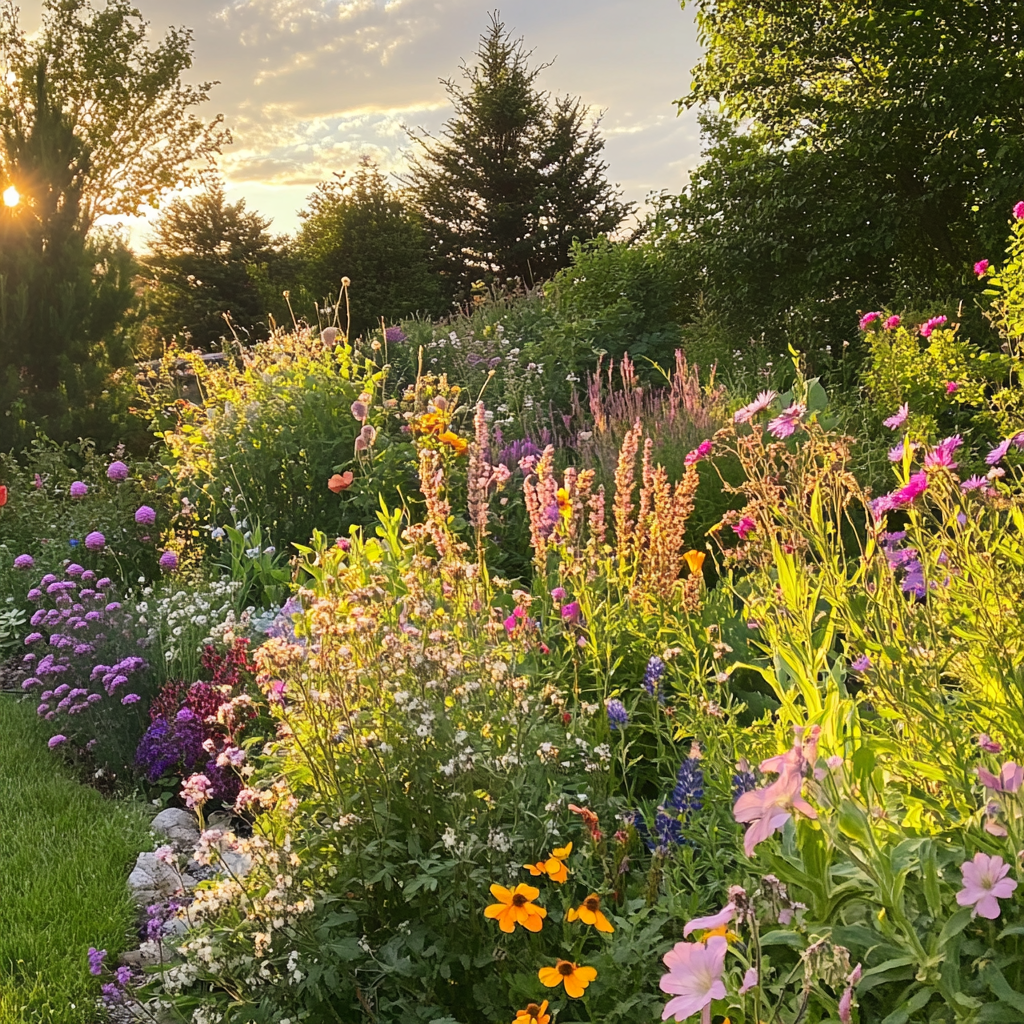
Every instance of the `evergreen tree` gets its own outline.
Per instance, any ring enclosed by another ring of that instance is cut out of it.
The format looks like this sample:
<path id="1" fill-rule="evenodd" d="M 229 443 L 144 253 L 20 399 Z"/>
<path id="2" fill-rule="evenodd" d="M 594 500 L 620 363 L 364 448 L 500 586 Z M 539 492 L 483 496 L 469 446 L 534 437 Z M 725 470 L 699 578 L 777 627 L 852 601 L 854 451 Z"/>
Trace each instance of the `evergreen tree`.
<path id="1" fill-rule="evenodd" d="M 268 336 L 268 318 L 256 273 L 265 267 L 271 278 L 279 277 L 284 256 L 283 240 L 270 237 L 268 221 L 246 208 L 245 199 L 229 204 L 222 184 L 216 182 L 196 196 L 172 200 L 158 219 L 149 238 L 149 253 L 143 260 L 150 275 L 149 322 L 158 337 L 166 341 L 176 336 L 192 347 L 208 350 L 218 349 L 220 340 L 231 333 L 224 316 L 229 317 L 233 328 L 248 341 Z"/>
<path id="2" fill-rule="evenodd" d="M 433 314 L 440 312 L 443 305 L 436 275 L 430 271 L 428 238 L 420 215 L 408 207 L 372 162 L 366 158 L 350 178 L 338 173 L 333 180 L 320 183 L 309 199 L 309 208 L 301 213 L 303 223 L 294 246 L 304 289 L 330 306 L 338 296 L 342 276 L 351 280 L 349 296 L 352 337 L 380 324 L 381 316 L 390 322 L 418 312 Z M 347 311 L 339 317 L 343 329 L 347 324 Z"/>
<path id="3" fill-rule="evenodd" d="M 413 137 L 419 147 L 406 182 L 434 237 L 435 259 L 457 294 L 463 295 L 472 279 L 519 280 L 527 284 L 542 280 L 567 264 L 573 238 L 585 241 L 615 229 L 630 210 L 604 176 L 607 168 L 601 159 L 604 143 L 580 99 L 568 97 L 554 101 L 538 90 L 536 80 L 547 65 L 532 66 L 522 39 L 513 40 L 496 12 L 477 52 L 477 64 L 462 69 L 468 88 L 450 79 L 443 82 L 456 111 L 437 139 L 421 132 Z"/>

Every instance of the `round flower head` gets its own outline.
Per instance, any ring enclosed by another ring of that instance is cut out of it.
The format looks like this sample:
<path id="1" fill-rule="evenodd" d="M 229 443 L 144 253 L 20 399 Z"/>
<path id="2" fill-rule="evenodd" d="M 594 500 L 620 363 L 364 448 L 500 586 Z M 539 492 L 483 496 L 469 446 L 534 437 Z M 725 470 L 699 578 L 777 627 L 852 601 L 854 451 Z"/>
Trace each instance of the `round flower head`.
<path id="1" fill-rule="evenodd" d="M 48 740 L 48 746 L 51 750 L 67 742 L 67 737 L 61 734 L 57 734 Z"/>
<path id="2" fill-rule="evenodd" d="M 595 968 L 587 966 L 579 966 L 575 963 L 559 959 L 554 967 L 544 967 L 539 970 L 538 977 L 542 984 L 550 988 L 563 984 L 567 995 L 573 998 L 580 998 L 590 983 L 596 979 L 597 973 Z"/>
<path id="3" fill-rule="evenodd" d="M 105 545 L 105 538 L 103 534 L 97 531 L 93 531 L 86 536 L 85 541 L 86 548 L 90 551 L 99 551 L 103 549 Z"/>
<path id="4" fill-rule="evenodd" d="M 1020 201 L 1013 207 L 1013 216 L 1017 221 L 1024 220 L 1024 201 Z"/>
<path id="5" fill-rule="evenodd" d="M 585 924 L 592 925 L 599 931 L 609 933 L 614 932 L 614 928 L 600 908 L 600 897 L 596 894 L 590 894 L 578 908 L 568 910 L 566 917 L 569 922 L 579 920 Z"/>
<path id="6" fill-rule="evenodd" d="M 155 524 L 157 516 L 155 510 L 147 505 L 144 505 L 139 507 L 135 513 L 135 522 L 140 525 L 150 526 Z"/>
<path id="7" fill-rule="evenodd" d="M 88 492 L 88 487 L 84 482 L 76 481 L 71 484 L 70 491 L 70 496 L 74 498 L 82 498 L 86 496 Z"/>
<path id="8" fill-rule="evenodd" d="M 120 482 L 126 479 L 129 474 L 128 466 L 124 463 L 118 460 L 111 463 L 107 470 L 107 476 L 109 480 L 116 482 Z"/>
<path id="9" fill-rule="evenodd" d="M 546 912 L 545 908 L 535 905 L 532 901 L 539 897 L 539 889 L 520 882 L 513 891 L 496 884 L 490 887 L 491 894 L 498 902 L 485 908 L 484 913 L 485 917 L 497 920 L 502 931 L 509 933 L 513 932 L 517 923 L 530 932 L 540 932 Z"/>
<path id="10" fill-rule="evenodd" d="M 549 1004 L 546 999 L 539 1004 L 533 1003 L 528 1004 L 526 1008 L 518 1010 L 515 1019 L 511 1024 L 549 1024 L 551 1018 L 547 1011 Z"/>
<path id="11" fill-rule="evenodd" d="M 31 569 L 34 565 L 34 560 L 32 556 L 28 554 L 21 554 L 16 557 L 13 564 L 15 569 Z"/>
<path id="12" fill-rule="evenodd" d="M 178 556 L 174 551 L 169 550 L 162 553 L 159 560 L 160 568 L 166 571 L 173 571 L 177 569 L 179 563 Z"/>

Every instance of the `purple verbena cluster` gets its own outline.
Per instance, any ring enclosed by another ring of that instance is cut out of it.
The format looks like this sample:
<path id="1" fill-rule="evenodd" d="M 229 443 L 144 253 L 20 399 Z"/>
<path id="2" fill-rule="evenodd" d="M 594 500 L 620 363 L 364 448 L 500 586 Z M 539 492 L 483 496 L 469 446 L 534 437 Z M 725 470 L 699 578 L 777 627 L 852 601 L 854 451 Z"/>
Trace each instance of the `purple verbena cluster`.
<path id="1" fill-rule="evenodd" d="M 48 573 L 28 593 L 29 599 L 38 605 L 30 620 L 33 630 L 23 641 L 30 650 L 22 657 L 22 665 L 30 674 L 21 685 L 25 691 L 40 690 L 38 714 L 50 722 L 60 716 L 77 716 L 96 705 L 113 703 L 130 704 L 140 699 L 130 691 L 131 678 L 147 668 L 146 660 L 134 654 L 112 658 L 130 645 L 137 645 L 130 622 L 120 602 L 111 599 L 111 580 L 73 563 L 65 568 L 65 580 Z"/>
<path id="2" fill-rule="evenodd" d="M 205 732 L 202 721 L 188 707 L 182 707 L 172 719 L 160 717 L 153 721 L 140 742 L 136 751 L 136 763 L 150 783 L 167 775 L 186 775 L 200 768 L 210 757 L 204 748 Z"/>

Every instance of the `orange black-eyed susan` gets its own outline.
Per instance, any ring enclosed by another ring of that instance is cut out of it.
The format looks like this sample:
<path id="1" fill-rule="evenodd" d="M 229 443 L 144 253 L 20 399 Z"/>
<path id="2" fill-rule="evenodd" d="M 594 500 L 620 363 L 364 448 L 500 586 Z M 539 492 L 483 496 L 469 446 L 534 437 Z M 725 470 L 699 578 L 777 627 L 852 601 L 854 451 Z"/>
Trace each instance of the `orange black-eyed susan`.
<path id="1" fill-rule="evenodd" d="M 590 894 L 578 908 L 569 910 L 567 914 L 567 920 L 571 922 L 579 920 L 585 924 L 591 925 L 601 932 L 612 933 L 615 929 L 600 908 L 600 897 L 596 894 Z"/>
<path id="2" fill-rule="evenodd" d="M 547 1012 L 549 1003 L 545 1000 L 539 1004 L 533 1003 L 528 1004 L 526 1008 L 517 1011 L 516 1017 L 512 1024 L 549 1024 L 551 1017 Z"/>
<path id="3" fill-rule="evenodd" d="M 595 968 L 587 966 L 580 966 L 573 962 L 559 959 L 554 967 L 544 967 L 539 970 L 538 975 L 540 982 L 551 989 L 563 983 L 567 995 L 573 998 L 580 998 L 589 984 L 597 978 L 597 972 Z"/>
<path id="4" fill-rule="evenodd" d="M 532 864 L 527 864 L 523 866 L 534 876 L 547 875 L 553 882 L 564 883 L 568 877 L 568 870 L 564 863 L 571 853 L 573 843 L 569 842 L 565 847 L 553 849 L 548 859 Z"/>
<path id="5" fill-rule="evenodd" d="M 533 902 L 539 895 L 539 890 L 527 884 L 518 884 L 513 891 L 495 884 L 490 886 L 490 892 L 498 902 L 485 908 L 485 917 L 497 920 L 502 931 L 509 933 L 513 932 L 517 923 L 531 932 L 539 932 L 547 912 L 543 907 L 536 906 Z"/>

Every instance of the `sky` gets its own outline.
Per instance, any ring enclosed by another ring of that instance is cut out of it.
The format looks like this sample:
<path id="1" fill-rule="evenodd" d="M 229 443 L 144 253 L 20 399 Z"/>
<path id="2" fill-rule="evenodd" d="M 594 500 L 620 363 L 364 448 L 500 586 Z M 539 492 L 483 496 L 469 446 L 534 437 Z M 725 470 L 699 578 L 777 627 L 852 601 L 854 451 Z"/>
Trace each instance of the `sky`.
<path id="1" fill-rule="evenodd" d="M 695 115 L 678 116 L 673 101 L 686 92 L 699 51 L 691 12 L 680 10 L 679 0 L 425 0 L 135 0 L 156 38 L 171 25 L 192 28 L 196 61 L 188 76 L 192 82 L 219 81 L 204 109 L 208 117 L 221 112 L 235 139 L 218 161 L 232 199 L 245 197 L 247 206 L 272 219 L 274 232 L 293 232 L 300 223 L 298 215 L 317 182 L 356 165 L 363 154 L 373 157 L 388 173 L 400 172 L 410 148 L 406 126 L 436 133 L 452 111 L 440 79 L 458 76 L 460 61 L 471 61 L 491 11 L 496 8 L 513 34 L 524 37 L 536 63 L 554 61 L 540 76 L 539 85 L 550 93 L 579 95 L 601 119 L 609 178 L 620 185 L 626 198 L 641 204 L 651 191 L 680 190 L 700 151 Z M 21 0 L 22 24 L 30 32 L 38 25 L 41 0 Z M 145 243 L 141 226 L 131 224 L 133 239 Z"/>

